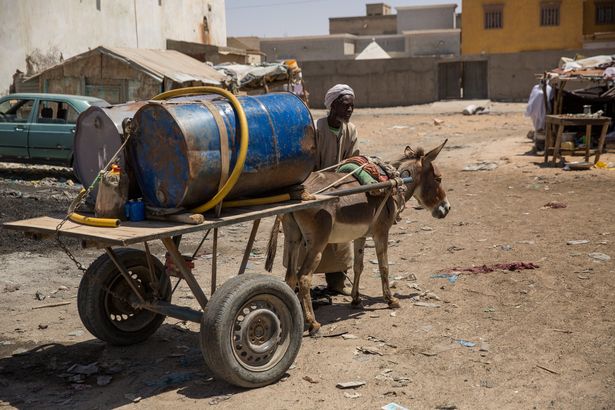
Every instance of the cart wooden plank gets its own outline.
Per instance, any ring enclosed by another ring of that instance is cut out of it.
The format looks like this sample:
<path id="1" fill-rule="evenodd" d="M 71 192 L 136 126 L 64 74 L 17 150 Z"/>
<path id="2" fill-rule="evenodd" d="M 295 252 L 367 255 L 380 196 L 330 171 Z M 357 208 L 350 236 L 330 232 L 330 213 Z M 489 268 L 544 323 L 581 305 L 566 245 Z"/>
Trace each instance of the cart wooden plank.
<path id="1" fill-rule="evenodd" d="M 94 227 L 83 225 L 68 221 L 63 225 L 60 231 L 60 236 L 69 237 L 96 242 L 109 246 L 125 246 L 137 243 L 221 227 L 262 218 L 320 206 L 329 202 L 337 201 L 338 198 L 319 194 L 314 200 L 304 201 L 290 201 L 279 204 L 264 205 L 224 210 L 222 215 L 218 218 L 211 215 L 205 215 L 205 223 L 198 225 L 191 225 L 147 220 L 140 222 L 123 222 L 119 227 L 113 228 Z M 46 216 L 19 221 L 4 223 L 3 228 L 41 235 L 55 235 L 57 226 L 62 220 Z"/>

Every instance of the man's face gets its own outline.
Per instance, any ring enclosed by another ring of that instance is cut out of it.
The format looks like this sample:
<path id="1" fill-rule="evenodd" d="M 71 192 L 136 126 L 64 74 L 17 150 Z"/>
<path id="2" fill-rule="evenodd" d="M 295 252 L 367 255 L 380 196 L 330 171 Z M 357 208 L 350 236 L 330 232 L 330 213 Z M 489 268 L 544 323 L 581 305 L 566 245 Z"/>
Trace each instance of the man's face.
<path id="1" fill-rule="evenodd" d="M 348 123 L 350 119 L 354 109 L 354 97 L 350 95 L 343 95 L 334 101 L 331 106 L 331 111 L 337 120 Z"/>

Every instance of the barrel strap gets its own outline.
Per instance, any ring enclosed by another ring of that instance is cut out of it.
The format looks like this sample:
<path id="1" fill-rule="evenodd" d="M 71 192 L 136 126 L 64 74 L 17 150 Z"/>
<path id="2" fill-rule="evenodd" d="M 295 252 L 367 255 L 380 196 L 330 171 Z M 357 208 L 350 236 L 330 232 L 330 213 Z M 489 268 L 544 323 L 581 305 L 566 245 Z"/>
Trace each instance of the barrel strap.
<path id="1" fill-rule="evenodd" d="M 230 162 L 230 158 L 228 142 L 228 131 L 223 119 L 217 107 L 209 101 L 203 100 L 201 102 L 210 112 L 214 118 L 218 128 L 220 139 L 220 148 L 221 170 L 218 190 L 220 190 L 229 177 Z"/>

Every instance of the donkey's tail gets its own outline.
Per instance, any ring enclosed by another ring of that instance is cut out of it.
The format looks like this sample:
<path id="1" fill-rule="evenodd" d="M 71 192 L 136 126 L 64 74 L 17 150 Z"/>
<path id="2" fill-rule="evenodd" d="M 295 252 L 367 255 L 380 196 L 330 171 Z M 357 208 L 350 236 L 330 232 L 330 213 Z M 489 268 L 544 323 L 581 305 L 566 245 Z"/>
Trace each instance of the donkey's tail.
<path id="1" fill-rule="evenodd" d="M 265 263 L 265 267 L 266 271 L 271 272 L 272 270 L 274 260 L 276 255 L 277 247 L 277 242 L 281 220 L 280 216 L 276 216 L 276 217 L 271 230 L 267 248 L 267 254 Z"/>

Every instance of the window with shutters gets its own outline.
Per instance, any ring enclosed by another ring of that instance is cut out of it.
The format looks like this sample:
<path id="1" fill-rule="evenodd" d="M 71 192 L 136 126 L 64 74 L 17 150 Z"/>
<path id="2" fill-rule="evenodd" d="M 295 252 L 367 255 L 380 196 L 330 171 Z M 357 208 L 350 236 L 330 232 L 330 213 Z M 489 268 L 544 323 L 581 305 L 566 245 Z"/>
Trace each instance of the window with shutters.
<path id="1" fill-rule="evenodd" d="M 541 26 L 559 26 L 560 22 L 560 6 L 559 2 L 545 2 L 541 4 L 541 13 L 540 18 Z"/>
<path id="2" fill-rule="evenodd" d="M 499 29 L 503 27 L 503 5 L 499 4 L 494 4 L 490 5 L 484 5 L 484 29 Z"/>
<path id="3" fill-rule="evenodd" d="M 615 1 L 604 1 L 598 2 L 598 0 L 595 4 L 596 14 L 596 18 L 595 20 L 596 24 L 615 24 Z"/>

